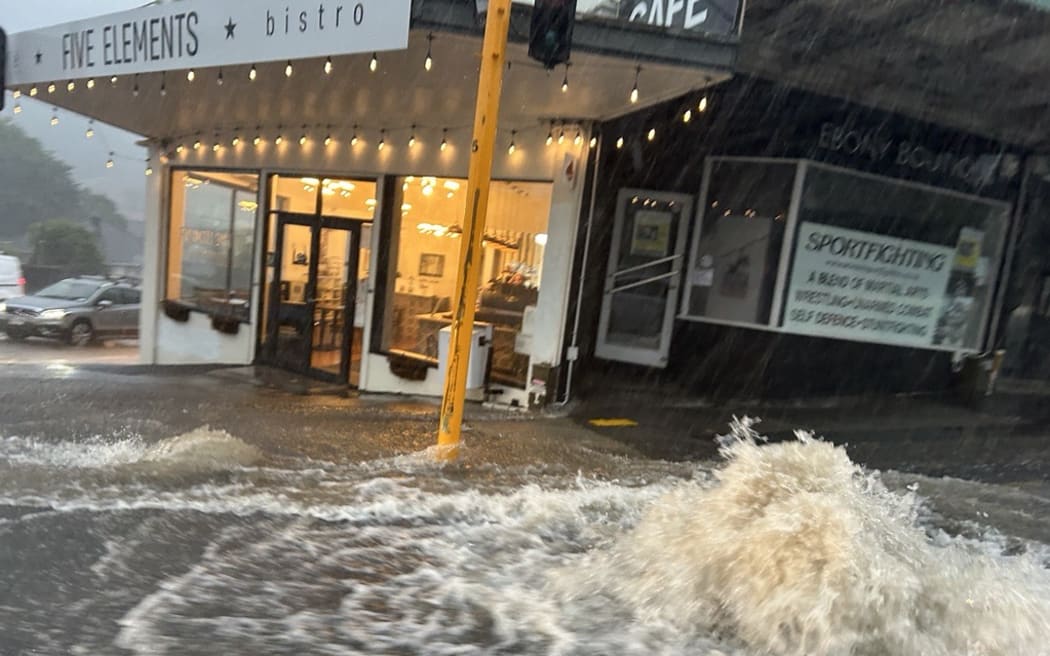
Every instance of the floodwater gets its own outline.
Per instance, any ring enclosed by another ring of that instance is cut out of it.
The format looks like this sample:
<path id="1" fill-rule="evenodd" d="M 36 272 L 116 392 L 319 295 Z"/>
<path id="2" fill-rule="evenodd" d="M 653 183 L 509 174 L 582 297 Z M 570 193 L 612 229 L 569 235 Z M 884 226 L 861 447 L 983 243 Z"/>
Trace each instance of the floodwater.
<path id="1" fill-rule="evenodd" d="M 426 453 L 360 463 L 335 463 L 263 453 L 236 436 L 203 428 L 158 442 L 121 434 L 70 441 L 11 435 L 0 440 L 0 654 L 602 654 L 1032 656 L 1050 653 L 1050 530 L 1044 525 L 1050 501 L 1040 490 L 863 470 L 851 463 L 842 449 L 802 436 L 795 443 L 763 444 L 745 420 L 724 440 L 723 462 L 676 464 L 596 454 L 602 466 L 582 473 L 556 465 L 504 465 L 470 462 L 441 467 Z"/>

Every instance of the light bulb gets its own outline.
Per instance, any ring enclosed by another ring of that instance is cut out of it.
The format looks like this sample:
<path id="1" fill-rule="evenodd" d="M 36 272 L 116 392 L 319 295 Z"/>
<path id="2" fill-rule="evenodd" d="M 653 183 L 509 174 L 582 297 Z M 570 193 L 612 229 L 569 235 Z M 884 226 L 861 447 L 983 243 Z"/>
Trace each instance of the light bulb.
<path id="1" fill-rule="evenodd" d="M 650 142 L 654 140 L 656 136 L 656 132 L 655 128 L 651 128 L 648 132 L 647 134 L 647 138 Z"/>
<path id="2" fill-rule="evenodd" d="M 221 148 L 221 143 L 217 140 L 213 145 L 212 150 L 217 153 Z"/>
<path id="3" fill-rule="evenodd" d="M 558 144 L 561 145 L 563 144 L 565 140 L 565 136 L 564 129 L 562 129 L 559 134 L 558 139 Z"/>
<path id="4" fill-rule="evenodd" d="M 257 77 L 257 69 L 255 65 L 253 64 L 250 69 L 249 74 L 248 76 L 250 81 L 255 81 Z"/>
<path id="5" fill-rule="evenodd" d="M 193 144 L 193 149 L 195 150 L 199 150 L 202 146 L 200 139 L 196 139 Z"/>
<path id="6" fill-rule="evenodd" d="M 332 143 L 332 137 L 329 135 L 327 135 L 324 140 L 324 146 L 329 147 Z"/>
<path id="7" fill-rule="evenodd" d="M 552 131 L 549 131 L 545 142 L 548 147 L 552 145 L 554 140 L 554 139 Z"/>
<path id="8" fill-rule="evenodd" d="M 160 96 L 165 97 L 167 92 L 166 89 L 166 83 L 162 82 L 162 84 L 160 88 Z"/>
<path id="9" fill-rule="evenodd" d="M 133 88 L 132 93 L 133 97 L 138 97 L 139 93 L 139 87 L 137 82 L 136 82 Z"/>
<path id="10" fill-rule="evenodd" d="M 447 135 L 447 128 L 442 130 L 442 140 L 440 144 L 440 151 L 444 152 L 448 148 Z"/>
<path id="11" fill-rule="evenodd" d="M 91 78 L 87 81 L 86 86 L 89 90 L 94 88 L 95 86 L 95 82 L 94 78 Z"/>
<path id="12" fill-rule="evenodd" d="M 13 113 L 17 115 L 21 113 L 22 112 L 22 108 L 20 103 L 16 103 L 13 107 Z"/>
<path id="13" fill-rule="evenodd" d="M 409 148 L 414 148 L 417 142 L 415 134 L 415 130 L 416 126 L 413 124 L 411 134 L 408 143 Z"/>
<path id="14" fill-rule="evenodd" d="M 115 75 L 110 78 L 110 83 L 115 86 L 116 85 L 118 80 L 118 76 Z"/>
<path id="15" fill-rule="evenodd" d="M 300 146 L 304 146 L 307 142 L 307 136 L 304 132 L 299 139 L 299 144 Z"/>
<path id="16" fill-rule="evenodd" d="M 261 144 L 261 136 L 257 134 L 253 139 L 253 145 L 257 147 Z"/>
<path id="17" fill-rule="evenodd" d="M 698 107 L 698 111 L 703 112 L 707 110 L 708 104 L 708 98 L 704 95 L 699 102 Z"/>
<path id="18" fill-rule="evenodd" d="M 113 151 L 110 151 L 109 156 L 109 158 L 106 163 L 106 169 L 110 169 L 114 168 L 114 161 L 113 159 L 114 155 Z"/>
<path id="19" fill-rule="evenodd" d="M 89 127 L 86 129 L 85 133 L 85 137 L 89 139 L 90 139 L 94 136 L 95 132 L 93 128 L 92 124 L 89 123 Z"/>
<path id="20" fill-rule="evenodd" d="M 382 151 L 385 147 L 385 133 L 381 131 L 381 137 L 377 145 L 377 149 L 378 151 Z"/>
<path id="21" fill-rule="evenodd" d="M 328 75 L 332 73 L 333 67 L 333 63 L 331 57 L 328 57 L 325 62 L 323 69 L 325 74 Z"/>
<path id="22" fill-rule="evenodd" d="M 236 147 L 240 144 L 240 141 L 239 136 L 234 136 L 234 137 L 231 141 L 231 146 Z"/>
<path id="23" fill-rule="evenodd" d="M 633 104 L 638 102 L 639 96 L 639 92 L 636 84 L 632 89 L 630 96 L 630 102 Z"/>
<path id="24" fill-rule="evenodd" d="M 76 86 L 74 81 L 70 80 L 67 84 L 67 88 L 66 86 L 68 92 L 72 92 L 74 91 Z"/>
<path id="25" fill-rule="evenodd" d="M 275 137 L 274 141 L 275 145 L 281 145 L 283 142 L 283 137 L 280 133 Z"/>
<path id="26" fill-rule="evenodd" d="M 624 139 L 622 136 L 617 139 L 616 143 L 616 147 L 617 149 L 621 149 L 623 147 L 624 143 Z"/>
<path id="27" fill-rule="evenodd" d="M 286 64 L 285 73 L 286 77 L 291 77 L 293 74 L 293 68 L 292 64 L 289 60 Z"/>
<path id="28" fill-rule="evenodd" d="M 17 100 L 21 98 L 22 94 L 21 90 L 15 89 L 12 93 L 13 99 Z"/>
<path id="29" fill-rule="evenodd" d="M 37 86 L 33 85 L 30 89 L 29 93 L 30 97 L 36 97 L 38 94 L 38 90 Z"/>
<path id="30" fill-rule="evenodd" d="M 154 172 L 149 159 L 147 162 L 145 170 L 145 174 L 148 178 L 148 176 L 152 176 Z"/>
<path id="31" fill-rule="evenodd" d="M 223 86 L 224 82 L 224 77 L 222 68 L 220 66 L 220 68 L 217 75 L 216 82 L 217 86 Z"/>
<path id="32" fill-rule="evenodd" d="M 48 84 L 47 90 L 49 94 L 53 94 L 56 90 L 56 86 L 54 82 L 52 82 Z"/>
<path id="33" fill-rule="evenodd" d="M 176 153 L 181 155 L 184 151 L 185 147 L 181 144 L 179 144 L 176 148 Z"/>
<path id="34" fill-rule="evenodd" d="M 512 155 L 516 152 L 516 147 L 515 140 L 516 132 L 512 131 L 512 137 L 510 143 L 508 147 L 508 154 Z"/>
<path id="35" fill-rule="evenodd" d="M 427 37 L 428 45 L 426 56 L 424 62 L 424 68 L 427 72 L 431 71 L 433 65 L 432 52 L 432 45 L 433 35 L 429 33 Z"/>
<path id="36" fill-rule="evenodd" d="M 592 136 L 590 140 L 589 145 L 591 149 L 595 148 L 597 146 L 598 140 L 596 136 Z"/>
<path id="37" fill-rule="evenodd" d="M 575 146 L 579 146 L 583 143 L 583 138 L 581 132 L 578 130 L 575 136 L 573 141 Z"/>
<path id="38" fill-rule="evenodd" d="M 187 75 L 187 81 L 192 82 L 194 81 L 196 76 L 195 74 L 195 70 L 191 68 L 191 69 L 188 70 Z"/>
<path id="39" fill-rule="evenodd" d="M 351 148 L 357 145 L 359 141 L 359 137 L 357 135 L 356 131 L 355 131 L 350 141 Z"/>
<path id="40" fill-rule="evenodd" d="M 369 66 L 370 71 L 374 73 L 377 71 L 379 63 L 376 53 L 373 53 Z"/>
<path id="41" fill-rule="evenodd" d="M 566 70 L 561 88 L 562 93 L 567 93 L 569 87 L 569 83 L 567 73 L 567 67 Z"/>
<path id="42" fill-rule="evenodd" d="M 53 114 L 50 120 L 50 125 L 53 126 L 57 126 L 59 123 L 59 119 L 57 115 L 58 114 Z"/>

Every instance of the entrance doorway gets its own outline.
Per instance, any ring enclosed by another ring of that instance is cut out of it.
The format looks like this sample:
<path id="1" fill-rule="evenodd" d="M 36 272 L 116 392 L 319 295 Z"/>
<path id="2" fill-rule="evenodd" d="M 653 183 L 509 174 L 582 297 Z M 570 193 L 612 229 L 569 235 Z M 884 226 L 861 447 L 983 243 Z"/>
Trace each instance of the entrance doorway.
<path id="1" fill-rule="evenodd" d="M 619 195 L 600 319 L 596 355 L 604 359 L 662 368 L 667 365 L 684 256 L 687 222 L 692 210 L 692 198 L 686 195 L 639 190 L 623 189 Z"/>
<path id="2" fill-rule="evenodd" d="M 271 272 L 265 329 L 266 333 L 261 358 L 266 363 L 294 372 L 334 382 L 349 382 L 354 343 L 361 233 L 363 222 L 344 218 L 277 212 L 275 226 L 275 247 L 267 264 Z"/>

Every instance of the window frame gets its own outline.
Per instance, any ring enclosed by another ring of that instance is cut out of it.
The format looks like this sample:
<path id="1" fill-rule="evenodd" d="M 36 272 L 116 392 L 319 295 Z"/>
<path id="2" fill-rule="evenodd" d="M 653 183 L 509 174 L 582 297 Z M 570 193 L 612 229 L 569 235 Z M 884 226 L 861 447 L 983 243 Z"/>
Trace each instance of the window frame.
<path id="1" fill-rule="evenodd" d="M 1008 246 L 1007 237 L 1015 220 L 1014 203 L 919 182 L 891 177 L 809 159 L 732 156 L 709 156 L 705 160 L 690 245 L 689 260 L 683 274 L 683 291 L 676 319 L 684 321 L 741 328 L 821 339 L 845 341 L 861 344 L 954 353 L 976 353 L 984 350 L 990 330 L 990 321 L 996 309 L 1002 277 L 1008 273 L 1002 270 L 1003 258 Z M 795 257 L 795 245 L 801 228 L 799 219 L 808 173 L 816 168 L 835 173 L 957 198 L 1000 210 L 996 253 L 989 255 L 987 300 L 981 314 L 977 341 L 974 346 L 903 345 L 846 336 L 824 336 L 784 328 L 784 310 Z M 688 312 L 692 287 L 688 276 L 696 267 L 708 204 L 708 197 L 713 167 L 716 162 L 749 162 L 757 164 L 795 164 L 796 171 L 785 229 L 785 235 L 779 256 L 777 273 L 768 322 L 758 323 L 735 321 L 697 316 Z"/>
<path id="2" fill-rule="evenodd" d="M 161 261 L 162 273 L 161 304 L 171 303 L 176 304 L 192 312 L 200 313 L 210 317 L 220 316 L 244 324 L 251 324 L 253 320 L 253 301 L 257 284 L 258 264 L 255 257 L 260 231 L 259 211 L 262 206 L 264 189 L 263 172 L 259 169 L 240 169 L 221 167 L 195 166 L 171 166 L 168 171 L 164 213 L 163 248 Z M 238 192 L 254 194 L 256 205 L 252 222 L 252 245 L 250 253 L 250 268 L 248 292 L 249 307 L 245 313 L 224 312 L 189 303 L 180 298 L 173 298 L 169 293 L 172 238 L 172 204 L 176 188 L 175 179 L 178 174 L 213 174 L 250 175 L 256 176 L 256 189 L 223 182 L 216 183 L 232 191 L 232 210 L 227 230 L 229 244 L 226 255 L 225 292 L 229 295 L 232 278 L 232 259 L 234 255 L 233 243 L 236 220 L 237 196 Z"/>

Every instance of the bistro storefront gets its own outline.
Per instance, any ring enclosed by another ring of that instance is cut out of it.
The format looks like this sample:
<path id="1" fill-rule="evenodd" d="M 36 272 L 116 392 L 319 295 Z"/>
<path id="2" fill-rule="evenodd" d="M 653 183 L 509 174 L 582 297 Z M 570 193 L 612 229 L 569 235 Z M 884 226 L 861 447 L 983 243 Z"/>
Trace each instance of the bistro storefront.
<path id="1" fill-rule="evenodd" d="M 590 270 L 606 271 L 586 278 L 580 316 L 595 318 L 580 329 L 581 371 L 589 388 L 606 387 L 613 371 L 630 371 L 643 385 L 666 384 L 688 394 L 762 396 L 947 390 L 960 359 L 995 345 L 1014 212 L 1021 189 L 1023 152 L 1004 144 L 762 80 L 739 77 L 712 90 L 700 108 L 691 96 L 600 126 L 606 148 L 601 159 L 602 181 L 592 221 Z"/>
<path id="2" fill-rule="evenodd" d="M 458 267 L 482 22 L 474 0 L 369 0 L 353 3 L 245 3 L 184 0 L 12 36 L 8 84 L 25 101 L 40 100 L 144 135 L 150 156 L 144 164 L 148 201 L 140 349 L 143 362 L 162 364 L 260 364 L 372 391 L 440 395 L 443 384 L 443 352 Z M 571 64 L 549 72 L 526 55 L 530 7 L 514 5 L 484 245 L 473 397 L 521 405 L 543 404 L 564 357 L 579 220 L 587 205 L 598 138 L 594 124 L 729 79 L 740 20 L 738 3 L 711 0 L 671 14 L 667 23 L 620 3 L 580 2 Z"/>

